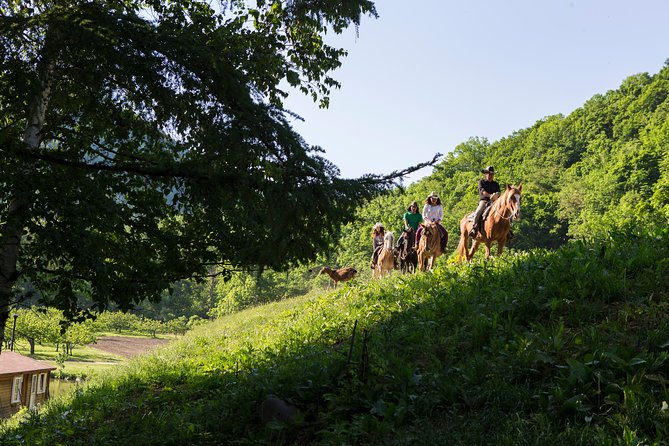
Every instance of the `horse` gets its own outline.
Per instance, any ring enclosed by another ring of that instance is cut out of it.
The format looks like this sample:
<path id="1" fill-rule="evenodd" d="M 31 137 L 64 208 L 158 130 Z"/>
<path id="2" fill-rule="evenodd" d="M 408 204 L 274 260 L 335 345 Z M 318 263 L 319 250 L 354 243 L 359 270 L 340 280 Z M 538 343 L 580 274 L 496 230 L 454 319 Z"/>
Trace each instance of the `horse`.
<path id="1" fill-rule="evenodd" d="M 402 273 L 406 273 L 408 272 L 412 273 L 416 270 L 418 261 L 415 244 L 415 230 L 410 226 L 408 229 L 404 229 L 401 236 L 399 238 L 396 248 L 397 254 L 396 254 L 399 260 L 399 268 Z"/>
<path id="2" fill-rule="evenodd" d="M 473 224 L 473 213 L 465 215 L 460 222 L 461 237 L 457 250 L 457 261 L 471 260 L 478 247 L 482 242 L 485 246 L 486 252 L 486 259 L 490 257 L 491 253 L 491 244 L 497 241 L 497 256 L 501 255 L 508 238 L 511 220 L 520 218 L 521 210 L 522 184 L 515 186 L 506 184 L 504 193 L 493 203 L 489 209 L 487 218 L 483 222 L 481 226 L 482 231 L 478 232 L 469 251 L 467 249 L 469 245 L 469 233 Z"/>
<path id="3" fill-rule="evenodd" d="M 384 240 L 384 244 L 378 256 L 374 271 L 374 278 L 380 278 L 391 273 L 395 266 L 395 257 L 393 248 L 394 244 L 394 236 L 392 232 L 389 231 L 385 233 Z"/>
<path id="4" fill-rule="evenodd" d="M 330 284 L 336 289 L 338 282 L 345 282 L 354 278 L 357 274 L 357 270 L 352 267 L 347 267 L 334 270 L 331 268 L 326 266 L 320 270 L 319 274 L 327 274 L 331 280 Z"/>
<path id="5" fill-rule="evenodd" d="M 430 270 L 432 269 L 437 258 L 442 254 L 441 247 L 441 233 L 435 222 L 430 222 L 426 224 L 420 223 L 423 228 L 417 250 L 417 256 L 418 266 L 421 271 Z"/>

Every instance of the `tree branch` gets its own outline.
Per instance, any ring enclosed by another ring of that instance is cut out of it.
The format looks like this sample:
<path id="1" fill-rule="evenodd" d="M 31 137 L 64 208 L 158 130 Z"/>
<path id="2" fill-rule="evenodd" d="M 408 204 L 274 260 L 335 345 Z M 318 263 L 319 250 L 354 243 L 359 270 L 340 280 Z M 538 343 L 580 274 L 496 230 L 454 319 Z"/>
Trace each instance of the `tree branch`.
<path id="1" fill-rule="evenodd" d="M 400 178 L 404 177 L 425 167 L 434 166 L 443 155 L 440 153 L 436 153 L 431 161 L 424 162 L 398 171 L 394 171 L 386 175 L 365 175 L 359 180 L 365 184 L 374 185 L 386 184 Z"/>

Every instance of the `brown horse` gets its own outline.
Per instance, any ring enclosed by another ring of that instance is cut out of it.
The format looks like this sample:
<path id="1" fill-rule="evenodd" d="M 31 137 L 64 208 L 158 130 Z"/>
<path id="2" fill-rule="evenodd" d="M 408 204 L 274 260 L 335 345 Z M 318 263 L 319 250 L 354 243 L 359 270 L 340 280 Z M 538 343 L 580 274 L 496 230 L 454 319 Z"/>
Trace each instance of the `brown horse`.
<path id="1" fill-rule="evenodd" d="M 326 274 L 331 278 L 330 284 L 336 289 L 338 282 L 345 282 L 355 278 L 358 271 L 351 267 L 347 267 L 334 270 L 331 268 L 326 266 L 320 270 L 319 274 Z"/>
<path id="2" fill-rule="evenodd" d="M 441 237 L 440 230 L 434 222 L 429 222 L 426 224 L 420 223 L 423 228 L 417 250 L 418 256 L 418 266 L 421 271 L 429 270 L 432 269 L 437 258 L 442 254 L 441 247 Z"/>
<path id="3" fill-rule="evenodd" d="M 389 231 L 385 233 L 384 240 L 384 245 L 379 254 L 375 267 L 373 276 L 376 278 L 380 278 L 391 273 L 395 266 L 395 256 L 393 247 L 394 243 L 394 236 L 392 232 Z"/>
<path id="4" fill-rule="evenodd" d="M 469 232 L 473 224 L 471 218 L 473 214 L 469 214 L 462 218 L 460 225 L 461 233 L 460 241 L 457 250 L 457 261 L 471 260 L 480 243 L 484 243 L 486 251 L 486 258 L 490 258 L 492 242 L 497 242 L 497 255 L 501 255 L 510 231 L 510 220 L 520 218 L 521 207 L 522 185 L 515 186 L 511 186 L 507 184 L 504 192 L 492 205 L 489 211 L 488 216 L 482 224 L 482 231 L 479 232 L 473 241 L 470 251 L 467 250 L 469 243 Z"/>

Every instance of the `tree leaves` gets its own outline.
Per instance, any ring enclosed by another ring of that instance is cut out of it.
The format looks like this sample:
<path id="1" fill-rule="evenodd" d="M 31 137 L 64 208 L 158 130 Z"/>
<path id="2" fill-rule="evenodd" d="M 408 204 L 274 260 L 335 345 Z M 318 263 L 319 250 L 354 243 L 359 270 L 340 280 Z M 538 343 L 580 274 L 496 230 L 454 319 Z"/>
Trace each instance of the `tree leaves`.
<path id="1" fill-rule="evenodd" d="M 326 74 L 339 65 L 344 51 L 323 44 L 321 36 L 329 26 L 338 31 L 351 24 L 358 24 L 361 14 L 375 15 L 373 4 L 365 0 L 349 2 L 259 2 L 251 9 L 243 2 L 231 2 L 221 11 L 214 10 L 207 2 L 192 0 L 132 2 L 110 0 L 90 3 L 34 2 L 29 10 L 19 3 L 6 5 L 0 21 L 0 121 L 6 123 L 0 132 L 0 172 L 0 333 L 12 300 L 11 291 L 18 274 L 31 281 L 46 303 L 65 309 L 71 317 L 78 311 L 81 293 L 88 294 L 100 309 L 115 301 L 123 309 L 147 297 L 155 298 L 176 279 L 205 274 L 213 263 L 233 268 L 270 267 L 278 269 L 316 256 L 334 240 L 340 224 L 350 219 L 358 202 L 391 186 L 396 178 L 412 169 L 387 176 L 368 176 L 362 181 L 338 179 L 339 171 L 291 129 L 282 107 L 284 79 L 322 102 L 336 82 Z"/>

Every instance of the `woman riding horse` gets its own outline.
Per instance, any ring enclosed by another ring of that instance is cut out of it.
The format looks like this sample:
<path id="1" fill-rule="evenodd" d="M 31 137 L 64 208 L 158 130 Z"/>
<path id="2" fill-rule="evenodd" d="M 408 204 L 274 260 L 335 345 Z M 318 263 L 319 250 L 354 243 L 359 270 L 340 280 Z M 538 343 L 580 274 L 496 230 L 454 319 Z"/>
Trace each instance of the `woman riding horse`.
<path id="1" fill-rule="evenodd" d="M 422 214 L 424 221 L 430 223 L 434 223 L 439 231 L 440 237 L 440 247 L 442 252 L 445 250 L 448 239 L 447 231 L 441 225 L 441 221 L 443 217 L 443 207 L 439 198 L 436 192 L 432 192 L 426 199 Z M 423 224 L 416 230 L 416 244 L 419 244 L 423 229 Z"/>
<path id="2" fill-rule="evenodd" d="M 442 243 L 440 231 L 438 225 L 432 222 L 428 222 L 427 224 L 421 224 L 422 234 L 418 243 L 417 254 L 417 260 L 418 266 L 421 271 L 430 270 L 432 269 L 436 260 L 442 253 Z"/>
<path id="3" fill-rule="evenodd" d="M 373 277 L 376 278 L 380 278 L 390 274 L 395 268 L 394 238 L 393 233 L 389 231 L 384 234 L 384 241 L 378 256 L 377 262 L 374 270 Z"/>
<path id="4" fill-rule="evenodd" d="M 415 201 L 408 206 L 407 211 L 403 214 L 404 229 L 398 240 L 396 248 L 400 271 L 404 273 L 415 271 L 417 263 L 417 255 L 415 249 L 415 233 L 418 229 L 421 222 L 423 222 L 423 218 L 420 212 L 418 212 L 418 203 Z"/>
<path id="5" fill-rule="evenodd" d="M 370 265 L 371 269 L 374 270 L 376 266 L 379 255 L 382 249 L 384 244 L 384 240 L 386 233 L 385 229 L 382 223 L 378 222 L 373 226 L 373 230 L 371 235 L 373 240 L 373 252 Z"/>
<path id="6" fill-rule="evenodd" d="M 414 231 L 418 230 L 420 222 L 423 222 L 423 217 L 419 211 L 418 213 L 418 203 L 415 201 L 408 206 L 407 211 L 403 216 L 404 226 L 405 231 L 411 227 Z"/>

